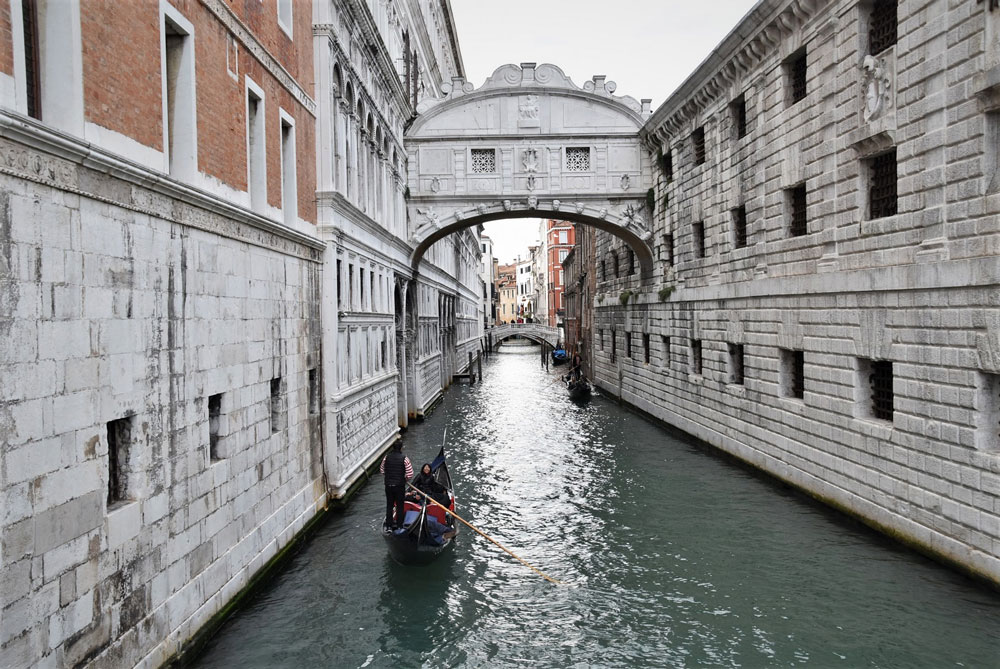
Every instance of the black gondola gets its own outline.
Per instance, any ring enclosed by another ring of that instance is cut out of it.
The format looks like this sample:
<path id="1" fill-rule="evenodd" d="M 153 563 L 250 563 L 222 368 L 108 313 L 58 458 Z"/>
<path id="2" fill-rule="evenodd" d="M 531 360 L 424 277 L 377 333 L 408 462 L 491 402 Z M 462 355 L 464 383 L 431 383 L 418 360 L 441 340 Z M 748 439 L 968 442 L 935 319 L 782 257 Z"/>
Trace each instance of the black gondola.
<path id="1" fill-rule="evenodd" d="M 406 517 L 403 528 L 394 531 L 383 525 L 382 533 L 393 559 L 402 564 L 427 564 L 452 544 L 458 531 L 454 519 L 439 506 L 426 500 L 411 490 L 407 495 L 405 506 Z M 431 464 L 434 479 L 441 488 L 430 496 L 451 511 L 455 511 L 455 498 L 443 448 Z"/>
<path id="2" fill-rule="evenodd" d="M 581 376 L 578 380 L 571 379 L 567 381 L 567 387 L 570 399 L 577 400 L 585 399 L 590 397 L 592 393 L 592 387 L 586 377 Z"/>

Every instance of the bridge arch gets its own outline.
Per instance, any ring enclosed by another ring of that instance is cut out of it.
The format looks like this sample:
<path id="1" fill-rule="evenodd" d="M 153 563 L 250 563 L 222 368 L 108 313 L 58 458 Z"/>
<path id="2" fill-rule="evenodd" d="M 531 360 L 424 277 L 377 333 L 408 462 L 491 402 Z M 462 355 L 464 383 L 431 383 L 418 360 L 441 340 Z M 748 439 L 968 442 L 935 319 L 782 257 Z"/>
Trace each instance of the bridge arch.
<path id="1" fill-rule="evenodd" d="M 487 330 L 485 334 L 489 338 L 494 346 L 508 339 L 519 336 L 529 339 L 538 343 L 546 343 L 554 348 L 561 343 L 560 333 L 558 328 L 537 323 L 519 323 L 495 326 Z"/>
<path id="2" fill-rule="evenodd" d="M 598 75 L 578 87 L 556 65 L 524 63 L 499 67 L 479 89 L 462 78 L 455 78 L 443 98 L 425 100 L 417 108 L 417 115 L 406 132 L 408 182 L 407 213 L 412 250 L 411 267 L 415 270 L 430 245 L 453 232 L 489 221 L 510 218 L 552 218 L 593 226 L 622 238 L 635 252 L 643 281 L 653 273 L 652 216 L 647 204 L 647 190 L 652 186 L 654 162 L 640 139 L 639 130 L 650 114 L 649 101 L 614 95 L 615 84 Z"/>

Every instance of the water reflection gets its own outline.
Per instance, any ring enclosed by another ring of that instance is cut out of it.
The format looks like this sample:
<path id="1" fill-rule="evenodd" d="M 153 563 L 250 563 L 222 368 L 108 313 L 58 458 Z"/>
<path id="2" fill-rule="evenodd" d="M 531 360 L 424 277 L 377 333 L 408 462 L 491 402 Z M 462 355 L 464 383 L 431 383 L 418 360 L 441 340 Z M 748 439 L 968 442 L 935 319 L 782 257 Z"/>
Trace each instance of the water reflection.
<path id="1" fill-rule="evenodd" d="M 453 549 L 425 568 L 393 564 L 377 530 L 384 503 L 380 479 L 367 485 L 344 515 L 331 519 L 274 584 L 219 635 L 200 662 L 205 667 L 327 666 L 331 667 L 588 666 L 617 667 L 758 666 L 885 667 L 1000 666 L 1000 598 L 961 577 L 900 548 L 600 398 L 578 405 L 569 401 L 553 370 L 540 368 L 537 349 L 525 354 L 498 355 L 487 366 L 482 385 L 453 387 L 431 418 L 406 432 L 407 454 L 416 463 L 432 458 L 446 426 L 460 514 L 566 586 L 553 586 L 467 529 L 460 534 Z"/>

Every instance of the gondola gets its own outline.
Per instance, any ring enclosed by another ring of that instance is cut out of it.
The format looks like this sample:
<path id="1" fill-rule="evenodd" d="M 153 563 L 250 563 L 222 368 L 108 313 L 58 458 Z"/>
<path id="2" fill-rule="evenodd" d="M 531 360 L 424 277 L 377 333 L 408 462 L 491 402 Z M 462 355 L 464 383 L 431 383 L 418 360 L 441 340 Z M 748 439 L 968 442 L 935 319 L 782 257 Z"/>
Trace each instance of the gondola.
<path id="1" fill-rule="evenodd" d="M 458 528 L 453 518 L 440 507 L 424 499 L 409 490 L 405 504 L 405 516 L 403 529 L 392 530 L 383 524 L 382 533 L 393 559 L 402 564 L 427 564 L 450 546 L 458 532 Z M 431 468 L 435 481 L 444 489 L 434 496 L 435 501 L 453 511 L 455 510 L 455 498 L 443 448 L 431 464 Z"/>
<path id="2" fill-rule="evenodd" d="M 569 379 L 567 382 L 567 389 L 571 400 L 582 400 L 590 397 L 592 393 L 592 387 L 586 377 L 581 376 L 578 380 Z"/>
<path id="3" fill-rule="evenodd" d="M 569 357 L 565 349 L 557 348 L 552 350 L 551 354 L 552 358 L 553 365 L 560 365 L 568 361 Z"/>

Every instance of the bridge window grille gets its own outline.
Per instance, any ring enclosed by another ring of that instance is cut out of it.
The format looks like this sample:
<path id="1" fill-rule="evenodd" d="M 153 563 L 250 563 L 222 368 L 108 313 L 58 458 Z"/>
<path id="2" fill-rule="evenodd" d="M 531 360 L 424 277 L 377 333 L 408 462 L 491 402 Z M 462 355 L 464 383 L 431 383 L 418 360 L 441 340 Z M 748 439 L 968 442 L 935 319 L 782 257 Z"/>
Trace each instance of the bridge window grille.
<path id="1" fill-rule="evenodd" d="M 223 458 L 221 450 L 222 394 L 208 396 L 207 403 L 209 430 L 209 458 L 210 462 L 214 462 Z"/>
<path id="2" fill-rule="evenodd" d="M 897 8 L 898 0 L 876 0 L 871 8 L 869 31 L 869 54 L 876 55 L 895 45 L 897 39 Z"/>
<path id="3" fill-rule="evenodd" d="M 113 504 L 124 501 L 129 500 L 127 477 L 127 471 L 132 453 L 132 417 L 126 417 L 107 422 L 108 452 L 108 466 L 109 470 L 107 503 L 109 507 Z"/>
<path id="4" fill-rule="evenodd" d="M 802 48 L 790 57 L 786 62 L 786 67 L 787 79 L 789 87 L 789 104 L 793 104 L 805 98 L 807 93 L 807 67 L 806 50 Z"/>
<path id="5" fill-rule="evenodd" d="M 732 385 L 744 385 L 744 345 L 731 343 L 728 345 L 729 361 L 729 380 Z"/>
<path id="6" fill-rule="evenodd" d="M 664 254 L 666 263 L 671 266 L 674 264 L 674 238 L 672 234 L 664 234 L 663 236 Z"/>
<path id="7" fill-rule="evenodd" d="M 693 148 L 694 160 L 695 164 L 699 165 L 704 163 L 706 159 L 705 140 L 705 132 L 704 127 L 699 127 L 692 133 L 691 138 Z"/>
<path id="8" fill-rule="evenodd" d="M 788 226 L 789 236 L 801 236 L 806 235 L 808 231 L 806 185 L 803 184 L 786 190 L 786 204 L 788 215 Z"/>
<path id="9" fill-rule="evenodd" d="M 630 332 L 624 332 L 625 342 L 625 354 L 627 359 L 632 359 L 631 340 L 632 340 Z"/>
<path id="10" fill-rule="evenodd" d="M 804 399 L 804 351 L 781 349 L 780 354 L 782 392 L 783 396 L 800 399 Z"/>
<path id="11" fill-rule="evenodd" d="M 736 138 L 740 139 L 746 136 L 747 132 L 747 113 L 745 96 L 741 95 L 732 103 L 731 107 L 733 126 Z"/>
<path id="12" fill-rule="evenodd" d="M 705 258 L 706 256 L 705 231 L 704 222 L 696 222 L 692 224 L 693 236 L 693 248 L 695 258 Z"/>
<path id="13" fill-rule="evenodd" d="M 703 358 L 702 341 L 697 339 L 691 339 L 691 357 L 692 373 L 695 375 L 702 375 L 703 371 Z"/>
<path id="14" fill-rule="evenodd" d="M 868 379 L 871 402 L 871 413 L 874 418 L 891 421 L 893 417 L 894 408 L 893 385 L 893 370 L 891 361 L 870 361 Z"/>
<path id="15" fill-rule="evenodd" d="M 876 219 L 895 215 L 897 211 L 898 200 L 897 193 L 897 171 L 896 148 L 874 157 L 868 161 L 870 183 L 869 192 L 870 219 Z"/>
<path id="16" fill-rule="evenodd" d="M 670 362 L 671 350 L 671 341 L 670 337 L 665 335 L 661 335 L 661 341 L 663 349 L 663 367 L 665 368 L 669 367 Z"/>
<path id="17" fill-rule="evenodd" d="M 643 333 L 642 335 L 644 354 L 644 361 L 647 365 L 650 361 L 650 337 L 648 333 Z"/>
<path id="18" fill-rule="evenodd" d="M 471 164 L 473 173 L 496 173 L 496 153 L 495 149 L 471 149 Z"/>
<path id="19" fill-rule="evenodd" d="M 732 210 L 732 216 L 734 232 L 734 246 L 740 248 L 747 246 L 747 217 L 745 204 Z"/>
<path id="20" fill-rule="evenodd" d="M 570 172 L 583 172 L 590 171 L 591 167 L 590 152 L 590 147 L 566 147 L 566 170 Z"/>

